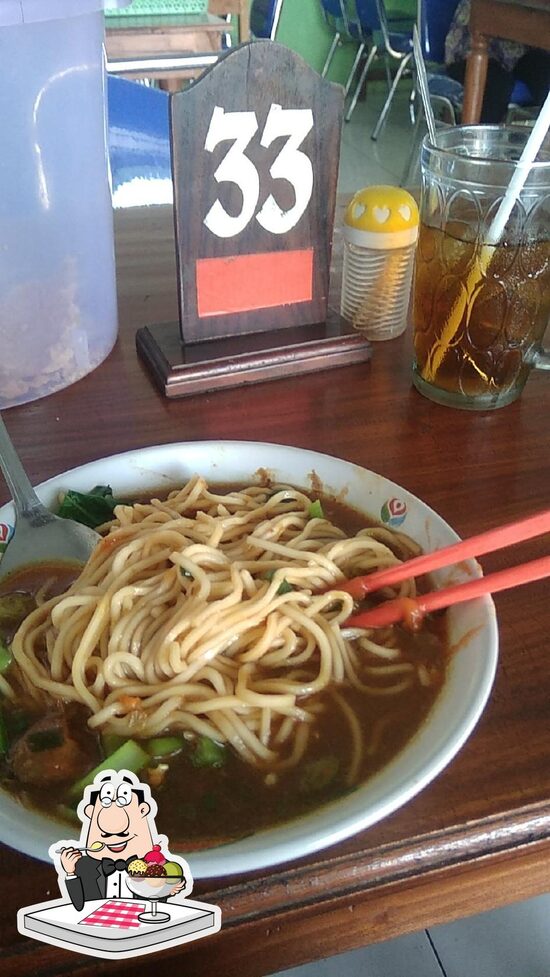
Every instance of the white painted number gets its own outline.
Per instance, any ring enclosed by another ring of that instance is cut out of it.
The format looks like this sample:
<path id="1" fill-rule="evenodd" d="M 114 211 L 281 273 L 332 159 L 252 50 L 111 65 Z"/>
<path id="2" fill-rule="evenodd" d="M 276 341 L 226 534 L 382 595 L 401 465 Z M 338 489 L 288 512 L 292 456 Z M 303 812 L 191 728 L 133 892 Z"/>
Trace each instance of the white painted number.
<path id="1" fill-rule="evenodd" d="M 277 203 L 273 195 L 269 195 L 256 217 L 263 228 L 274 234 L 284 234 L 293 228 L 303 215 L 311 199 L 313 188 L 313 170 L 310 158 L 299 148 L 313 126 L 313 115 L 311 109 L 284 109 L 275 103 L 270 108 L 259 145 L 267 149 L 277 137 L 288 136 L 287 140 L 270 168 L 272 179 L 284 180 L 291 184 L 295 198 L 293 206 L 285 211 Z M 260 180 L 256 167 L 244 153 L 259 127 L 255 112 L 226 112 L 218 105 L 214 110 L 205 142 L 205 151 L 212 152 L 221 141 L 233 140 L 233 144 L 214 173 L 217 182 L 231 182 L 238 186 L 242 196 L 242 207 L 239 215 L 231 216 L 217 199 L 204 219 L 205 225 L 218 237 L 229 238 L 242 232 L 255 215 L 260 193 Z"/>
<path id="2" fill-rule="evenodd" d="M 271 105 L 261 140 L 261 145 L 267 148 L 279 137 L 287 135 L 289 137 L 270 168 L 270 173 L 273 178 L 286 180 L 294 187 L 295 203 L 289 211 L 283 211 L 270 193 L 257 217 L 258 222 L 267 230 L 275 234 L 283 234 L 295 226 L 305 211 L 311 198 L 313 189 L 313 169 L 309 157 L 298 149 L 313 126 L 313 117 L 311 109 L 283 109 L 278 105 Z"/>
<path id="3" fill-rule="evenodd" d="M 254 112 L 237 112 L 225 113 L 223 108 L 217 106 L 214 110 L 205 142 L 205 149 L 211 153 L 221 141 L 233 140 L 233 144 L 214 173 L 217 182 L 232 182 L 239 187 L 243 199 L 241 212 L 236 216 L 230 216 L 217 199 L 204 219 L 206 226 L 219 237 L 228 238 L 239 234 L 247 225 L 254 215 L 260 192 L 259 176 L 255 166 L 245 155 L 244 151 L 257 131 L 258 123 Z"/>

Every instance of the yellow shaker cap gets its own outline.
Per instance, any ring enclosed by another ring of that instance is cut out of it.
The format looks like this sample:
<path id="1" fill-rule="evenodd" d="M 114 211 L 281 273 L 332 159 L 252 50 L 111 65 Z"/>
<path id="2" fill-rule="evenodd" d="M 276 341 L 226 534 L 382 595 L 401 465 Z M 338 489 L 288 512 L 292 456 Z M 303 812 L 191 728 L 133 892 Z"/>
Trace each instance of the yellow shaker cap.
<path id="1" fill-rule="evenodd" d="M 353 197 L 346 210 L 344 220 L 344 235 L 347 241 L 362 247 L 381 249 L 404 247 L 415 242 L 418 236 L 419 214 L 417 205 L 410 193 L 400 187 L 376 185 L 359 190 Z"/>

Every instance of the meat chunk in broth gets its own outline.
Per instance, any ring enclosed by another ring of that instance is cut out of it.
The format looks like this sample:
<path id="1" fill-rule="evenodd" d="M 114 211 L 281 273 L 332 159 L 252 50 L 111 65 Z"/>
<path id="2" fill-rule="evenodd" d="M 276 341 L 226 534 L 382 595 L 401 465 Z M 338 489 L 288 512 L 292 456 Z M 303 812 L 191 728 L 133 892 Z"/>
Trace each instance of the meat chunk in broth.
<path id="1" fill-rule="evenodd" d="M 50 712 L 32 724 L 17 740 L 10 753 L 9 762 L 13 772 L 19 782 L 25 786 L 45 788 L 51 785 L 67 783 L 79 777 L 90 766 L 90 756 L 88 751 L 70 732 L 65 714 L 61 712 Z"/>

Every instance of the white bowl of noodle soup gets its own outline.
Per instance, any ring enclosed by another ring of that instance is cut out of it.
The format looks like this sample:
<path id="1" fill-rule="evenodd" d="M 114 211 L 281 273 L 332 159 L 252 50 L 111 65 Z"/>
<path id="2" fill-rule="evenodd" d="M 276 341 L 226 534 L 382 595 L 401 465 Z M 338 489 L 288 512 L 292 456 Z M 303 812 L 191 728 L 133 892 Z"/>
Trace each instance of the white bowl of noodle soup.
<path id="1" fill-rule="evenodd" d="M 381 820 L 411 799 L 443 770 L 468 738 L 480 716 L 490 692 L 497 664 L 498 634 L 493 601 L 488 597 L 453 607 L 448 612 L 448 641 L 454 652 L 448 663 L 445 680 L 427 718 L 401 751 L 384 768 L 349 793 L 301 817 L 220 846 L 197 852 L 179 851 L 186 857 L 195 879 L 250 872 L 307 855 L 341 841 Z M 96 484 L 109 484 L 117 497 L 138 497 L 180 486 L 198 472 L 211 483 L 254 484 L 269 476 L 271 481 L 335 496 L 375 521 L 397 526 L 427 551 L 447 546 L 459 538 L 446 522 L 415 496 L 383 477 L 335 457 L 286 446 L 247 442 L 211 442 L 163 445 L 132 451 L 95 461 L 48 480 L 36 489 L 44 504 L 54 508 L 61 492 L 71 489 L 86 492 Z M 48 846 L 67 834 L 67 825 L 55 821 L 36 810 L 24 807 L 6 791 L 0 793 L 0 840 L 25 854 L 48 861 Z M 439 587 L 480 575 L 479 565 L 473 561 L 433 574 L 432 582 Z M 10 504 L 0 509 L 0 523 L 10 526 L 14 517 Z"/>

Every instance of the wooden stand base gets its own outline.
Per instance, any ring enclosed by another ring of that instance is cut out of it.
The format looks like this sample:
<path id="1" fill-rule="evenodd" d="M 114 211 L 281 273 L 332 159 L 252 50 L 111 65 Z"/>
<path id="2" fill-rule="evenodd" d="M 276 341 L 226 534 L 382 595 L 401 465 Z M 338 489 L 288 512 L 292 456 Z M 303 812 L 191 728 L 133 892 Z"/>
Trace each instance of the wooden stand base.
<path id="1" fill-rule="evenodd" d="M 181 397 L 216 389 L 227 388 L 353 364 L 370 359 L 371 347 L 369 341 L 338 317 L 339 321 L 284 329 L 185 345 L 181 340 L 179 323 L 172 322 L 143 327 L 137 331 L 136 342 L 138 353 L 152 374 L 156 384 L 167 397 Z"/>

